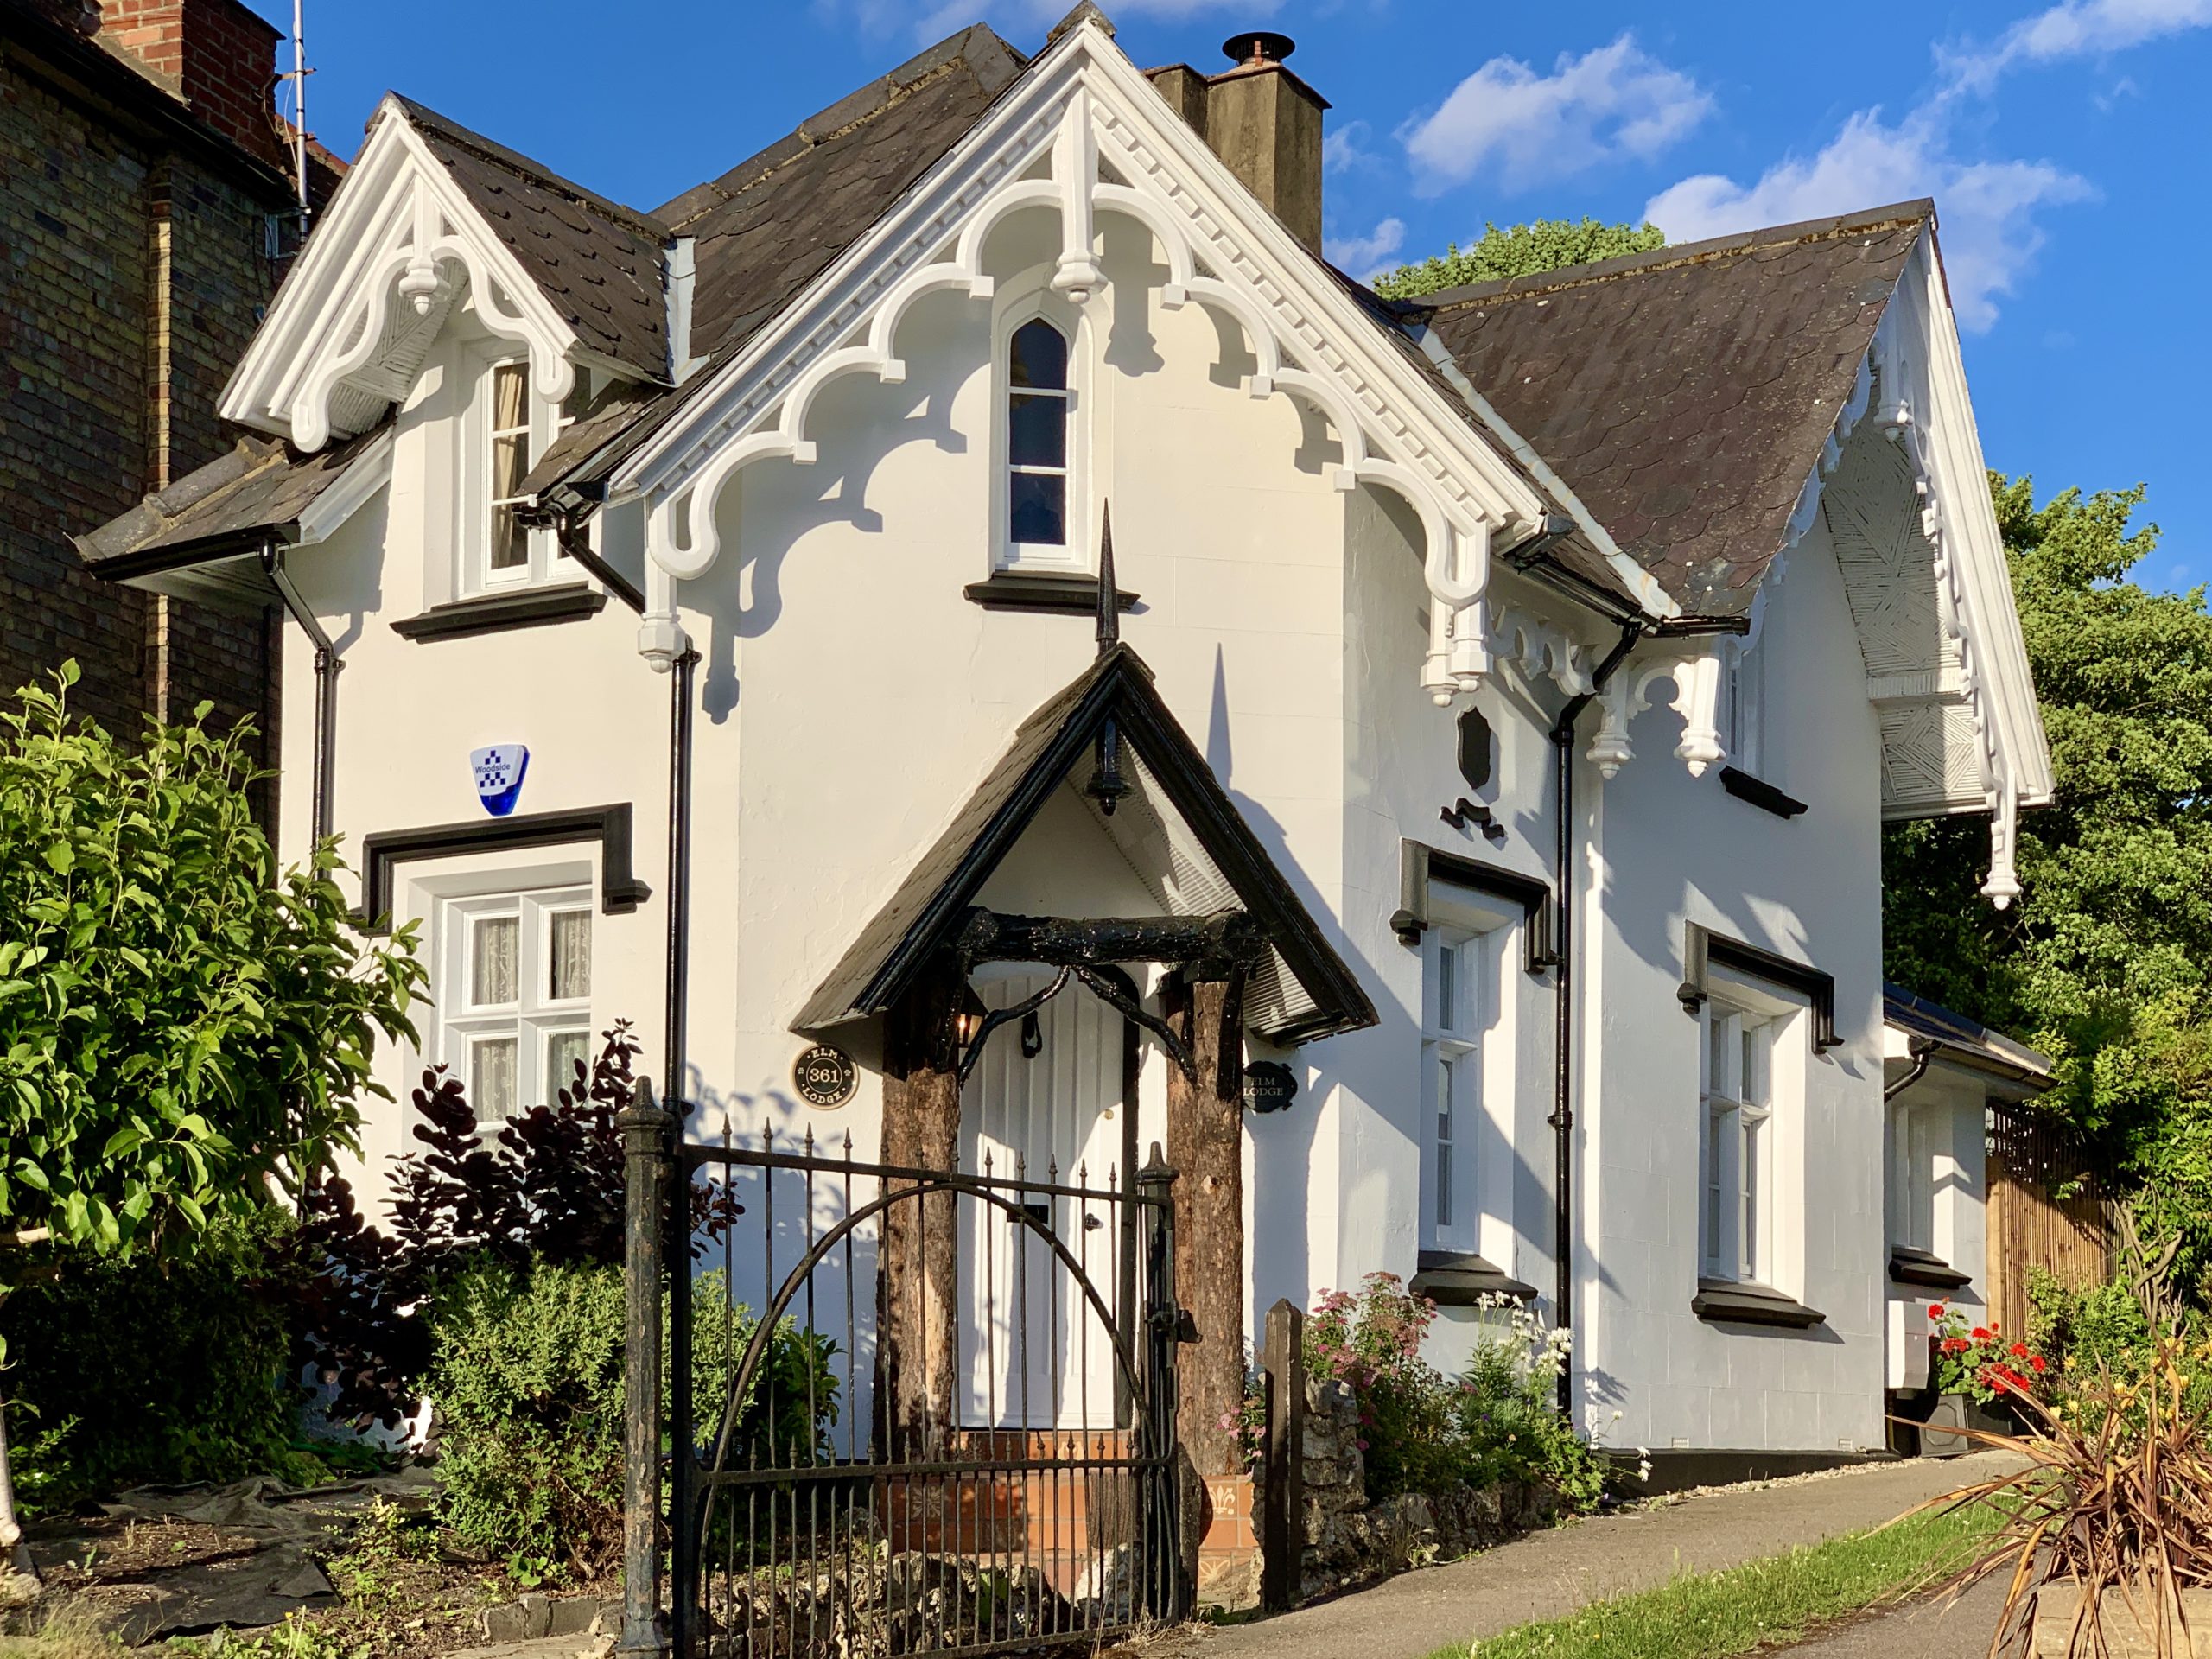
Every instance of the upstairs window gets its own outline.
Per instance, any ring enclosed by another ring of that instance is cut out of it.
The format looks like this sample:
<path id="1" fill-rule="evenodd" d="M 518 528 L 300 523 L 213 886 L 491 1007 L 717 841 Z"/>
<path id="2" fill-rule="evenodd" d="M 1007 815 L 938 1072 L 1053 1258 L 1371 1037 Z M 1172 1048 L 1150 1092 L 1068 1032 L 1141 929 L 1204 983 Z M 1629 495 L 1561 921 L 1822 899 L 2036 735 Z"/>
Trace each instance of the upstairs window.
<path id="1" fill-rule="evenodd" d="M 1054 326 L 1039 316 L 1023 323 L 1012 335 L 1008 351 L 1007 433 L 1009 563 L 1019 563 L 1032 550 L 1065 561 L 1069 543 L 1071 392 L 1069 384 L 1069 341 Z"/>
<path id="2" fill-rule="evenodd" d="M 588 372 L 579 366 L 569 397 L 557 408 L 531 396 L 528 364 L 520 359 L 490 363 L 478 387 L 474 434 L 467 460 L 468 494 L 478 505 L 462 573 L 465 593 L 478 594 L 548 581 L 575 579 L 574 569 L 550 531 L 527 529 L 517 518 L 518 510 L 529 504 L 520 487 L 529 472 L 562 429 L 572 423 L 588 402 Z"/>
<path id="3" fill-rule="evenodd" d="M 1717 725 L 1728 764 L 1745 772 L 1758 777 L 1762 773 L 1764 710 L 1762 655 L 1747 642 L 1737 641 L 1726 650 Z"/>

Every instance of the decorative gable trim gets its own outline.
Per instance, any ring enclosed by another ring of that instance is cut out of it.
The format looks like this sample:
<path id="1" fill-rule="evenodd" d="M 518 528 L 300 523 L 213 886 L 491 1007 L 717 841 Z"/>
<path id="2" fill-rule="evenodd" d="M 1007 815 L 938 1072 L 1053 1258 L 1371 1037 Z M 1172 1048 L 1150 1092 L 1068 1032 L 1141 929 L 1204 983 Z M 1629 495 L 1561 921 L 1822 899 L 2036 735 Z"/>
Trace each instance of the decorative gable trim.
<path id="1" fill-rule="evenodd" d="M 923 296 L 948 291 L 988 300 L 993 285 L 980 260 L 988 232 L 1010 212 L 1041 206 L 1058 210 L 1063 234 L 1052 286 L 1081 305 L 1103 283 L 1092 243 L 1098 216 L 1118 213 L 1149 228 L 1166 254 L 1165 306 L 1198 302 L 1235 321 L 1258 362 L 1245 387 L 1256 398 L 1287 393 L 1320 410 L 1338 430 L 1346 454 L 1334 480 L 1341 490 L 1380 484 L 1403 495 L 1425 527 L 1427 587 L 1452 626 L 1423 664 L 1422 683 L 1441 701 L 1478 683 L 1490 666 L 1483 605 L 1492 544 L 1535 532 L 1548 504 L 1475 430 L 1359 299 L 1265 212 L 1113 42 L 1095 16 L 1084 16 L 1033 63 L 981 124 L 746 349 L 703 383 L 684 410 L 625 461 L 612 480 L 613 497 L 642 496 L 647 505 L 649 555 L 662 579 L 640 645 L 657 662 L 677 648 L 673 581 L 700 576 L 719 555 L 713 504 L 742 467 L 766 457 L 808 465 L 816 454 L 809 414 L 823 386 L 846 373 L 867 372 L 895 385 L 906 372 L 893 346 L 906 310 Z"/>
<path id="2" fill-rule="evenodd" d="M 225 419 L 289 438 L 297 449 L 314 452 L 332 437 L 365 431 L 410 392 L 427 351 L 456 302 L 467 293 L 483 327 L 526 349 L 536 396 L 557 402 L 573 385 L 575 335 L 425 146 L 397 100 L 388 97 L 374 116 L 365 148 L 297 261 L 223 395 L 219 411 Z"/>

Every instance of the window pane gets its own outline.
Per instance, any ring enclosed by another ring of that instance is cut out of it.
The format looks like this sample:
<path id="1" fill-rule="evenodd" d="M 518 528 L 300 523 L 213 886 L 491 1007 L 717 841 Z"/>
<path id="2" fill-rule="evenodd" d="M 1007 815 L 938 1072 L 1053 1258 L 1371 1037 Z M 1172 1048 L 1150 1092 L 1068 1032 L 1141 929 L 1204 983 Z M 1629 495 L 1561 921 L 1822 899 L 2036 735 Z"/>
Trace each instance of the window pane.
<path id="1" fill-rule="evenodd" d="M 1707 1031 L 1707 1090 L 1714 1096 L 1726 1096 L 1731 1093 L 1728 1070 L 1727 1019 L 1716 1011 L 1708 1012 Z"/>
<path id="2" fill-rule="evenodd" d="M 553 1104 L 560 1090 L 577 1088 L 578 1065 L 584 1066 L 587 1082 L 588 1077 L 588 1033 L 582 1031 L 550 1033 L 546 1039 L 546 1059 L 543 1089 L 546 1104 Z"/>
<path id="3" fill-rule="evenodd" d="M 1449 1142 L 1440 1142 L 1436 1150 L 1436 1225 L 1440 1230 L 1454 1224 L 1452 1203 L 1452 1149 Z"/>
<path id="4" fill-rule="evenodd" d="M 473 1007 L 509 1006 L 516 1001 L 519 918 L 511 916 L 480 918 L 472 922 L 469 1001 Z"/>
<path id="5" fill-rule="evenodd" d="M 1741 1254 L 1743 1270 L 1746 1276 L 1756 1276 L 1760 1268 L 1758 1246 L 1760 1221 L 1759 1194 L 1761 1160 L 1762 1123 L 1747 1121 L 1743 1130 L 1742 1173 L 1743 1189 Z"/>
<path id="6" fill-rule="evenodd" d="M 526 365 L 520 362 L 496 365 L 492 376 L 492 430 L 501 431 L 527 425 L 526 404 L 527 380 Z"/>
<path id="7" fill-rule="evenodd" d="M 1437 956 L 1437 985 L 1438 1004 L 1436 1017 L 1439 1028 L 1446 1032 L 1459 1029 L 1458 1012 L 1459 996 L 1458 977 L 1459 954 L 1457 947 L 1440 943 Z"/>
<path id="8" fill-rule="evenodd" d="M 488 550 L 488 565 L 492 570 L 506 570 L 524 566 L 528 560 L 528 532 L 517 522 L 512 508 L 504 505 L 494 505 L 491 510 Z"/>
<path id="9" fill-rule="evenodd" d="M 591 912 L 586 909 L 552 912 L 549 918 L 549 948 L 550 951 L 549 999 L 556 1001 L 581 1000 L 591 995 Z"/>
<path id="10" fill-rule="evenodd" d="M 1039 318 L 1026 324 L 1013 335 L 1010 356 L 1010 382 L 1013 386 L 1062 389 L 1067 386 L 1067 346 L 1065 338 L 1050 324 Z"/>
<path id="11" fill-rule="evenodd" d="M 467 1089 L 471 1104 L 479 1121 L 503 1120 L 514 1116 L 517 1077 L 518 1042 L 513 1036 L 474 1040 L 471 1046 Z"/>
<path id="12" fill-rule="evenodd" d="M 1058 467 L 1066 466 L 1067 399 L 1050 393 L 1014 394 L 1010 398 L 1009 425 L 1009 459 L 1014 465 Z"/>
<path id="13" fill-rule="evenodd" d="M 1017 543 L 1065 545 L 1065 479 L 1058 475 L 1017 473 L 1011 476 L 1011 540 Z"/>
<path id="14" fill-rule="evenodd" d="M 1722 1182 L 1721 1173 L 1722 1138 L 1727 1128 L 1727 1114 L 1722 1111 L 1708 1111 L 1705 1140 L 1705 1202 L 1702 1218 L 1702 1254 L 1708 1263 L 1719 1261 L 1722 1244 Z"/>

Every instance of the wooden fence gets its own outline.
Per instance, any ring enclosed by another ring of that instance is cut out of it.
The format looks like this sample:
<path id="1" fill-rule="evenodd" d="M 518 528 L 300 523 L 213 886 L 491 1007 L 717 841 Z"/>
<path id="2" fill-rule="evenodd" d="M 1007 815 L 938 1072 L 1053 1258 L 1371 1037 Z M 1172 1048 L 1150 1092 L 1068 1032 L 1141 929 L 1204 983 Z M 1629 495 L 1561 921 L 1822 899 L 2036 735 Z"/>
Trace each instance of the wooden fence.
<path id="1" fill-rule="evenodd" d="M 2085 1288 L 2108 1281 L 2113 1269 L 2113 1236 L 2107 1194 L 2094 1177 L 2085 1174 L 2080 1146 L 2063 1128 L 2013 1106 L 1992 1103 L 1986 1118 L 1987 1251 L 1986 1287 L 1989 1309 L 2001 1332 L 2024 1335 L 2029 1317 L 2028 1281 L 2032 1268 L 2045 1268 L 2069 1288 Z"/>

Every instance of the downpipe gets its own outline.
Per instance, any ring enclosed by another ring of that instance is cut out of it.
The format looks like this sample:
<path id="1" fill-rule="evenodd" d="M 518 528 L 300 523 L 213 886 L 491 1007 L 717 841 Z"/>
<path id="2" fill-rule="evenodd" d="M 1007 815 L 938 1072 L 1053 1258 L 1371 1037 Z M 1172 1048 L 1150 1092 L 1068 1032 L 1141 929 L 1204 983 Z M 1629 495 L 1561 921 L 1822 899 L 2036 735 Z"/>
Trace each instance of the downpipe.
<path id="1" fill-rule="evenodd" d="M 1568 699 L 1548 734 L 1554 750 L 1557 881 L 1554 944 L 1554 1109 L 1547 1121 L 1554 1132 L 1555 1262 L 1554 1325 L 1569 1334 L 1557 1386 L 1558 1409 L 1573 1424 L 1577 1321 L 1573 1311 L 1574 1267 L 1573 996 L 1576 943 L 1573 926 L 1575 847 L 1573 773 L 1577 723 L 1585 709 L 1601 691 L 1649 626 L 1640 619 L 1624 622 L 1620 638 L 1592 673 L 1590 690 Z"/>
<path id="2" fill-rule="evenodd" d="M 341 664 L 334 643 L 299 594 L 286 569 L 284 543 L 272 537 L 264 545 L 260 563 L 282 600 L 286 610 L 313 645 L 315 687 L 310 779 L 312 844 L 318 848 L 331 834 L 331 781 L 335 730 L 335 679 Z"/>

